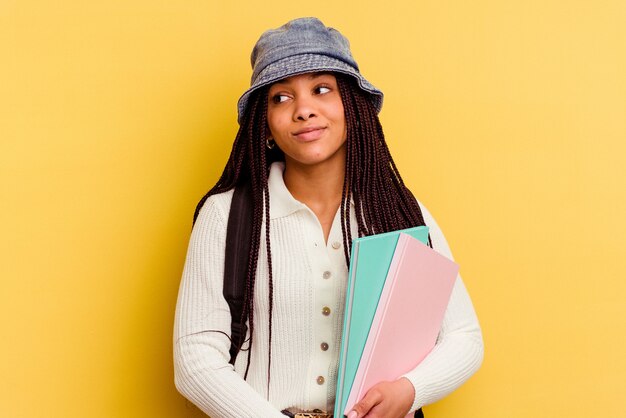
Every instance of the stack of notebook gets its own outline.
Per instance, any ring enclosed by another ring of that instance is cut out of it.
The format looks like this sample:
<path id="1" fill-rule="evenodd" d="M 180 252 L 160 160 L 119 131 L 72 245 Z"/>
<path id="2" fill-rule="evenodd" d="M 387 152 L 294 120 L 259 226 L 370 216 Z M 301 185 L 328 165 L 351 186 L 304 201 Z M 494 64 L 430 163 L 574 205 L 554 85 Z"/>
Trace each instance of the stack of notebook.
<path id="1" fill-rule="evenodd" d="M 382 381 L 393 381 L 416 367 L 432 349 L 435 343 L 458 271 L 458 265 L 424 244 L 428 241 L 428 227 L 422 226 L 409 229 L 355 239 L 353 243 L 348 284 L 335 407 L 336 416 L 346 415 L 371 387 Z"/>

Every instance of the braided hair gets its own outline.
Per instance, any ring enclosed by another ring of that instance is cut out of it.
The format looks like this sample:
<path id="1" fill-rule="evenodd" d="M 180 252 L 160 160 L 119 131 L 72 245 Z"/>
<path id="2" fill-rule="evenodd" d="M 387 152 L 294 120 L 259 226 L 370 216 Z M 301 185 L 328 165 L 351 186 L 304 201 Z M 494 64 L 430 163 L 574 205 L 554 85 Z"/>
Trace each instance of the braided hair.
<path id="1" fill-rule="evenodd" d="M 340 209 L 345 260 L 348 266 L 352 241 L 350 219 L 350 201 L 355 203 L 358 237 L 424 225 L 424 219 L 416 199 L 404 184 L 387 146 L 376 109 L 369 98 L 352 77 L 335 73 L 344 109 L 347 129 L 345 174 Z M 253 93 L 236 136 L 231 153 L 223 173 L 213 188 L 199 201 L 194 214 L 194 223 L 207 198 L 215 194 L 226 192 L 244 183 L 250 183 L 253 212 L 253 217 L 243 305 L 243 324 L 247 317 L 250 335 L 247 347 L 251 347 L 254 336 L 254 291 L 263 223 L 265 220 L 265 236 L 268 266 L 269 308 L 269 337 L 268 388 L 271 364 L 273 292 L 273 284 L 270 238 L 268 172 L 272 162 L 284 160 L 284 155 L 277 146 L 270 150 L 266 145 L 268 134 L 267 110 L 268 106 L 268 86 Z M 249 351 L 244 379 L 249 371 L 251 355 Z"/>

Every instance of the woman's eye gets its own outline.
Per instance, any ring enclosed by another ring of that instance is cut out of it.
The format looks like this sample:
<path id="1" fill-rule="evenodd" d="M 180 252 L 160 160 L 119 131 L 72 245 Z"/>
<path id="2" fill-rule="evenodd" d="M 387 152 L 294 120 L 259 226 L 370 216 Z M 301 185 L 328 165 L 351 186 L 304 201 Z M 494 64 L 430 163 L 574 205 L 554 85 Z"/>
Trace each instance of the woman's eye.
<path id="1" fill-rule="evenodd" d="M 318 95 L 319 94 L 325 94 L 331 91 L 330 88 L 323 86 L 321 86 L 317 88 Z"/>
<path id="2" fill-rule="evenodd" d="M 288 98 L 286 95 L 278 94 L 277 94 L 272 97 L 272 99 L 273 103 L 277 104 L 285 101 L 289 99 Z"/>

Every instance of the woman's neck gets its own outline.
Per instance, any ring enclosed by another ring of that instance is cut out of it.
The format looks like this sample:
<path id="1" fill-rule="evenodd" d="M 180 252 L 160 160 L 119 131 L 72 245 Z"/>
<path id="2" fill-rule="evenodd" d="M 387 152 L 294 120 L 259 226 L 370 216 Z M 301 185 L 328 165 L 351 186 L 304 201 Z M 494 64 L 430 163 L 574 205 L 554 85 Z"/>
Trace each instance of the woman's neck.
<path id="1" fill-rule="evenodd" d="M 324 239 L 327 241 L 331 226 L 336 213 L 341 203 L 342 192 L 345 174 L 345 165 L 334 164 L 330 165 L 303 166 L 295 164 L 291 164 L 287 163 L 284 174 L 284 181 L 287 188 L 295 199 L 303 203 L 312 210 L 318 219 L 322 227 L 324 234 Z"/>

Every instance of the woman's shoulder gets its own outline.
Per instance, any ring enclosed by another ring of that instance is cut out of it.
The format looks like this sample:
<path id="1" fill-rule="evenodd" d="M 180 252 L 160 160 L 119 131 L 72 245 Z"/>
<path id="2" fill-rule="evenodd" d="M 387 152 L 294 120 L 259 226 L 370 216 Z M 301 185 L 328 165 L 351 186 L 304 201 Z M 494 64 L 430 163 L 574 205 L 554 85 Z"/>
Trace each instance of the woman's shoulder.
<path id="1" fill-rule="evenodd" d="M 215 223 L 213 222 L 225 223 L 227 222 L 234 189 L 225 192 L 214 194 L 208 197 L 201 207 L 196 220 L 196 224 L 205 224 L 208 222 Z"/>
<path id="2" fill-rule="evenodd" d="M 453 259 L 448 243 L 439 225 L 432 214 L 423 203 L 423 202 L 418 199 L 417 198 L 417 202 L 421 210 L 425 225 L 429 228 L 429 233 L 431 238 L 432 244 L 434 249 L 452 259 Z"/>
<path id="3" fill-rule="evenodd" d="M 427 208 L 423 202 L 422 200 L 416 198 L 416 200 L 420 209 L 425 222 L 426 226 L 436 225 L 436 223 L 431 213 Z"/>

